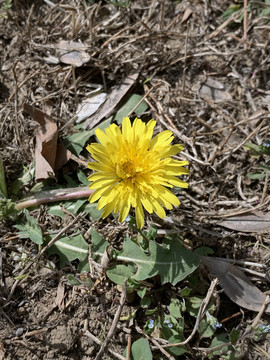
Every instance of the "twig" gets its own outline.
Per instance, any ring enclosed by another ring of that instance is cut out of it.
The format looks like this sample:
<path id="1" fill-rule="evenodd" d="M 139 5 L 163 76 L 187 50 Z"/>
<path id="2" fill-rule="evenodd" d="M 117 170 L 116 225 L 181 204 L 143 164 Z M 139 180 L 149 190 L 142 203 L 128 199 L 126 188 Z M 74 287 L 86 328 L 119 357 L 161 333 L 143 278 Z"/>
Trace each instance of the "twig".
<path id="1" fill-rule="evenodd" d="M 113 335 L 118 322 L 122 311 L 122 309 L 126 299 L 126 279 L 122 287 L 122 292 L 119 305 L 114 317 L 112 324 L 106 338 L 102 344 L 102 345 L 95 359 L 95 360 L 99 360 L 102 359 L 103 354 L 105 351 L 109 343 L 109 342 Z"/>
<path id="2" fill-rule="evenodd" d="M 218 280 L 216 277 L 211 283 L 206 296 L 203 300 L 200 306 L 196 320 L 195 325 L 190 335 L 185 341 L 177 343 L 171 344 L 162 345 L 163 348 L 165 348 L 177 346 L 181 346 L 186 344 L 192 339 L 196 332 L 202 319 L 205 314 L 207 307 L 210 301 L 216 286 L 218 282 Z"/>
<path id="3" fill-rule="evenodd" d="M 132 338 L 130 334 L 128 336 L 128 341 L 126 353 L 126 360 L 129 360 L 130 358 L 131 346 L 132 342 Z"/>
<path id="4" fill-rule="evenodd" d="M 175 360 L 175 358 L 164 349 L 163 348 L 156 340 L 150 337 L 142 330 L 141 330 L 139 326 L 137 326 L 135 327 L 138 333 L 143 334 L 143 336 L 144 336 L 155 345 L 155 348 L 157 348 L 170 360 Z"/>
<path id="5" fill-rule="evenodd" d="M 243 29 L 244 35 L 243 33 L 244 47 L 245 51 L 247 48 L 247 9 L 248 1 L 246 0 L 244 0 L 244 14 L 243 25 Z"/>
<path id="6" fill-rule="evenodd" d="M 102 343 L 100 340 L 91 333 L 90 334 L 89 330 L 85 330 L 84 333 L 84 335 L 88 337 L 93 340 L 93 341 L 99 345 L 103 344 Z M 127 360 L 123 356 L 117 353 L 109 348 L 108 351 L 111 354 L 117 358 L 117 359 L 122 360 Z"/>
<path id="7" fill-rule="evenodd" d="M 251 325 L 252 328 L 256 326 L 261 318 L 264 312 L 266 307 L 269 304 L 270 300 L 269 302 L 270 296 L 268 295 L 267 295 L 263 304 L 262 305 L 262 306 L 259 312 L 253 321 Z"/>
<path id="8" fill-rule="evenodd" d="M 263 204 L 265 198 L 267 194 L 269 185 L 269 175 L 270 174 L 266 173 L 264 185 L 263 192 L 261 197 L 260 204 Z"/>

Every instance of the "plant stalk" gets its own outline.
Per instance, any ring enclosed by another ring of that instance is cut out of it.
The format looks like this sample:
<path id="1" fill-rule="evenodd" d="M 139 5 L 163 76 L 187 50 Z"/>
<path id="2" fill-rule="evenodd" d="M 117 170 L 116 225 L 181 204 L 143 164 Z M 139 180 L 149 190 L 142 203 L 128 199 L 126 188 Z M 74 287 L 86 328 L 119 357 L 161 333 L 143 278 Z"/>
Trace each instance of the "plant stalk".
<path id="1" fill-rule="evenodd" d="M 75 188 L 70 188 L 51 190 L 41 192 L 34 195 L 28 198 L 23 199 L 15 204 L 15 209 L 20 210 L 26 208 L 43 204 L 65 200 L 69 200 L 89 197 L 93 192 L 93 190 L 90 190 L 89 187 L 77 187 Z"/>

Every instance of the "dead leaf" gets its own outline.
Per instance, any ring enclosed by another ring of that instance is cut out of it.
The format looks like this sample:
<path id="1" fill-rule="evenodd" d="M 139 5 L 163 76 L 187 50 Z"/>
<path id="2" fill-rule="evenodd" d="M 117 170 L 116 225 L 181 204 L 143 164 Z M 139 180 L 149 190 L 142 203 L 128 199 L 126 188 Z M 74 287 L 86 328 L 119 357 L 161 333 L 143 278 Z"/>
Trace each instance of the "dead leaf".
<path id="1" fill-rule="evenodd" d="M 181 24 L 185 22 L 186 22 L 193 12 L 193 11 L 190 7 L 186 7 L 186 8 L 183 15 L 181 22 Z"/>
<path id="2" fill-rule="evenodd" d="M 88 129 L 89 130 L 96 126 L 103 118 L 106 118 L 110 116 L 115 110 L 120 101 L 121 101 L 136 81 L 138 79 L 139 73 L 135 73 L 126 77 L 123 83 L 112 90 L 110 94 L 109 93 L 107 99 L 105 102 L 101 107 L 99 111 L 94 115 L 86 120 L 84 124 L 84 129 Z"/>
<path id="3" fill-rule="evenodd" d="M 250 280 L 244 273 L 244 272 L 234 265 L 220 258 L 215 258 L 202 256 L 202 262 L 210 271 L 213 275 L 218 278 L 220 286 L 224 289 L 224 291 L 229 298 L 238 305 L 246 309 L 258 312 L 260 311 L 266 299 L 266 295 L 261 292 Z M 265 310 L 266 314 L 270 314 L 270 304 L 267 304 Z"/>
<path id="4" fill-rule="evenodd" d="M 89 62 L 90 58 L 90 56 L 88 53 L 81 51 L 72 51 L 67 53 L 66 53 L 61 56 L 60 57 L 59 59 L 62 63 L 71 65 L 77 67 L 79 67 L 88 62 Z"/>
<path id="5" fill-rule="evenodd" d="M 94 114 L 105 101 L 107 96 L 107 94 L 103 92 L 102 92 L 85 99 L 79 105 L 76 114 L 77 120 L 76 118 L 76 123 L 80 123 Z"/>
<path id="6" fill-rule="evenodd" d="M 66 64 L 72 65 L 76 67 L 79 67 L 86 63 L 90 61 L 90 55 L 84 50 L 88 49 L 88 46 L 84 45 L 83 43 L 71 41 L 61 40 L 58 45 L 59 60 L 63 63 Z"/>
<path id="7" fill-rule="evenodd" d="M 70 41 L 65 40 L 61 40 L 59 43 L 57 48 L 60 53 L 61 51 L 61 55 L 62 54 L 66 52 L 70 52 L 74 50 L 79 51 L 84 51 L 88 49 L 90 47 L 80 42 Z"/>
<path id="8" fill-rule="evenodd" d="M 40 180 L 56 176 L 55 175 L 55 171 L 64 165 L 68 161 L 71 156 L 71 153 L 61 145 L 57 145 L 58 133 L 57 125 L 55 122 L 48 114 L 44 113 L 38 109 L 33 107 L 28 104 L 24 104 L 24 110 L 31 116 L 33 120 L 37 121 L 40 125 L 36 132 L 35 159 L 35 179 Z"/>
<path id="9" fill-rule="evenodd" d="M 217 224 L 219 225 L 228 228 L 232 230 L 244 232 L 251 232 L 249 233 L 257 232 L 266 231 L 270 230 L 270 213 L 256 212 L 249 213 L 230 217 L 223 221 Z"/>
<path id="10" fill-rule="evenodd" d="M 54 301 L 55 305 L 58 306 L 59 310 L 64 310 L 65 308 L 64 300 L 65 296 L 65 285 L 61 282 L 59 282 L 57 289 L 57 293 L 56 297 Z"/>
<path id="11" fill-rule="evenodd" d="M 212 79 L 213 78 L 208 77 L 205 81 L 201 83 L 198 89 L 198 93 L 200 97 L 210 101 L 219 102 L 229 101 L 232 100 L 232 96 L 230 94 L 226 89 L 223 84 L 222 84 L 216 80 Z"/>

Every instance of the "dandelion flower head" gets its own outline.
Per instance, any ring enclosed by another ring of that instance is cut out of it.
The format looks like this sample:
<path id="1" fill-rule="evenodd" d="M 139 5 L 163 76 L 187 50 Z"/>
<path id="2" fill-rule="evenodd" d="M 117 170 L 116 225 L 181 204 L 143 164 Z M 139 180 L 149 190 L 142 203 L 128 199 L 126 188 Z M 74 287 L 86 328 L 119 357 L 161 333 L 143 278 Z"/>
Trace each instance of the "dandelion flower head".
<path id="1" fill-rule="evenodd" d="M 98 128 L 95 133 L 99 143 L 92 143 L 86 147 L 96 161 L 88 163 L 88 168 L 96 171 L 87 178 L 91 183 L 89 187 L 94 191 L 88 200 L 92 203 L 98 200 L 98 210 L 103 209 L 102 218 L 106 217 L 111 213 L 119 214 L 119 221 L 123 222 L 128 215 L 131 207 L 135 207 L 136 223 L 138 228 L 142 228 L 144 223 L 144 209 L 150 214 L 154 212 L 162 219 L 166 216 L 164 207 L 169 210 L 180 204 L 179 200 L 169 189 L 175 187 L 187 188 L 188 184 L 177 177 L 181 175 L 188 174 L 188 170 L 182 166 L 188 165 L 188 161 L 180 161 L 170 157 L 183 150 L 183 145 L 170 145 L 174 137 L 170 130 L 164 131 L 152 138 L 156 120 L 151 120 L 146 124 L 140 119 L 136 118 L 131 126 L 130 118 L 124 117 L 122 124 L 122 132 L 116 124 L 112 124 L 103 131 Z"/>

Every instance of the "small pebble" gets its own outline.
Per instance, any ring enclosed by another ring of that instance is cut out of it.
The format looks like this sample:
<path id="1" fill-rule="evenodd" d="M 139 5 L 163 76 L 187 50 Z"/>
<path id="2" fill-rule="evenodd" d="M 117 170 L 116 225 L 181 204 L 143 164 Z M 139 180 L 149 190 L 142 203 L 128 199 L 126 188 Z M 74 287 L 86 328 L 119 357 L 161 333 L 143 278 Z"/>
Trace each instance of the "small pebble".
<path id="1" fill-rule="evenodd" d="M 25 328 L 21 327 L 17 329 L 16 332 L 16 336 L 18 337 L 22 335 L 24 331 L 24 329 Z"/>

